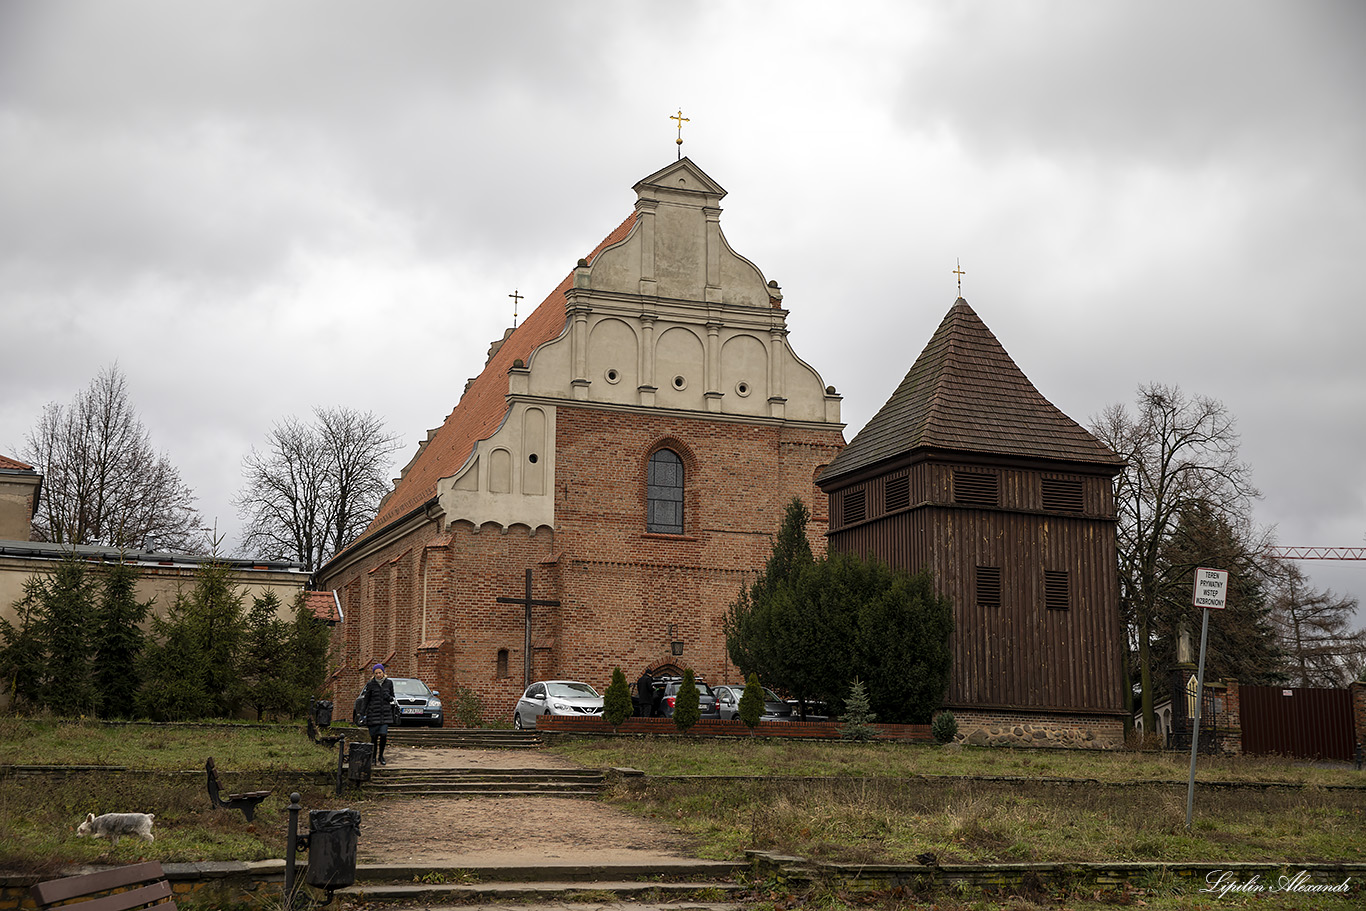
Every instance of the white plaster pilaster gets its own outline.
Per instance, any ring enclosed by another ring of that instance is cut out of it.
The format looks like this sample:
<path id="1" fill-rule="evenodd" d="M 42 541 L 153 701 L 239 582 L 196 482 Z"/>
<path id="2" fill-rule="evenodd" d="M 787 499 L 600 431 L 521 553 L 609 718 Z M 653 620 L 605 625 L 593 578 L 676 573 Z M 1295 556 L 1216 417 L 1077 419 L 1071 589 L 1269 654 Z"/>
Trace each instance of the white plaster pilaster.
<path id="1" fill-rule="evenodd" d="M 706 276 L 705 299 L 707 303 L 720 303 L 723 299 L 721 284 L 721 256 L 723 244 L 719 222 L 722 210 L 718 207 L 703 207 L 706 224 Z"/>
<path id="2" fill-rule="evenodd" d="M 643 296 L 657 296 L 657 282 L 655 276 L 655 264 L 656 248 L 655 239 L 657 200 L 642 198 L 636 202 L 640 239 L 640 274 L 639 291 Z"/>
<path id="3" fill-rule="evenodd" d="M 641 314 L 641 342 L 639 350 L 639 383 L 640 405 L 653 405 L 657 385 L 655 381 L 655 361 L 654 338 L 655 316 L 651 314 Z"/>

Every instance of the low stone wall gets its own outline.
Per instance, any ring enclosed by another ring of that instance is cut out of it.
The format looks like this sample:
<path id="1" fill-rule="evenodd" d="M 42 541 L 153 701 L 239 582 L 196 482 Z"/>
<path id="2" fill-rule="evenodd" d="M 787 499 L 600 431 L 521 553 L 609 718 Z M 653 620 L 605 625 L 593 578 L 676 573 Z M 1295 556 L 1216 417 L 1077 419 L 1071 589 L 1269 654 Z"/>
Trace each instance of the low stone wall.
<path id="1" fill-rule="evenodd" d="M 633 717 L 626 719 L 615 731 L 604 719 L 592 717 L 547 715 L 537 718 L 537 732 L 552 734 L 604 734 L 711 737 L 744 737 L 753 736 L 792 739 L 838 740 L 840 723 L 836 721 L 761 721 L 753 732 L 739 720 L 702 719 L 683 735 L 671 719 Z M 934 742 L 929 725 L 895 724 L 877 724 L 877 740 L 900 742 Z"/>
<path id="2" fill-rule="evenodd" d="M 1080 715 L 1053 715 L 953 710 L 958 727 L 957 742 L 977 746 L 1003 746 L 1107 750 L 1124 748 L 1123 717 Z"/>
<path id="3" fill-rule="evenodd" d="M 1185 883 L 1187 893 L 1208 890 L 1213 901 L 1222 896 L 1210 888 L 1217 884 L 1240 883 L 1260 884 L 1260 888 L 1230 889 L 1236 898 L 1256 891 L 1298 892 L 1315 899 L 1321 894 L 1355 896 L 1362 894 L 1366 863 L 1191 862 L 1177 863 L 1117 862 L 1099 863 L 1041 863 L 893 865 L 869 864 L 846 865 L 808 861 L 802 858 L 748 851 L 754 875 L 800 890 L 817 884 L 847 894 L 872 893 L 898 889 L 916 895 L 954 894 L 964 887 L 1008 894 L 1039 892 L 1064 893 L 1080 890 L 1111 889 L 1158 880 Z"/>

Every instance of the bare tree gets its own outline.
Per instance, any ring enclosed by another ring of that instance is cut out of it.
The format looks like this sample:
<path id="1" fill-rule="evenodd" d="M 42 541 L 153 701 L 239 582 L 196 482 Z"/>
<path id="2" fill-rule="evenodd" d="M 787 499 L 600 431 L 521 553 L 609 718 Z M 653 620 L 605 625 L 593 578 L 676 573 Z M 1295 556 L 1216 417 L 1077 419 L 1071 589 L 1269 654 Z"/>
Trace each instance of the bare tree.
<path id="1" fill-rule="evenodd" d="M 1366 630 L 1351 630 L 1350 621 L 1359 604 L 1355 598 L 1337 596 L 1331 591 L 1319 591 L 1310 587 L 1302 571 L 1292 563 L 1285 563 L 1272 599 L 1272 617 L 1288 658 L 1290 675 L 1302 687 L 1343 687 L 1354 679 L 1366 657 Z"/>
<path id="2" fill-rule="evenodd" d="M 1164 546 L 1175 533 L 1183 515 L 1197 506 L 1228 518 L 1233 526 L 1244 525 L 1259 491 L 1251 484 L 1251 468 L 1238 457 L 1239 439 L 1234 418 L 1220 401 L 1200 396 L 1189 397 L 1177 387 L 1152 384 L 1140 387 L 1134 413 L 1122 404 L 1113 405 L 1092 421 L 1092 432 L 1127 460 L 1127 469 L 1115 481 L 1121 606 L 1128 621 L 1131 653 L 1136 654 L 1145 731 L 1157 730 L 1154 711 L 1151 649 L 1159 606 L 1165 594 L 1183 583 L 1188 567 L 1170 565 L 1164 558 Z"/>
<path id="3" fill-rule="evenodd" d="M 203 553 L 207 545 L 206 528 L 193 505 L 195 498 L 165 454 L 157 454 L 129 399 L 126 379 L 116 364 L 105 369 L 66 406 L 50 403 L 28 436 L 23 458 L 44 474 L 43 497 L 33 525 L 37 540 L 76 545 L 98 545 Z"/>
<path id="4" fill-rule="evenodd" d="M 391 461 L 389 457 L 399 446 L 397 439 L 387 434 L 383 422 L 370 412 L 362 414 L 346 408 L 317 410 L 318 427 L 327 461 L 328 476 L 335 483 L 330 520 L 332 550 L 329 557 L 357 538 L 375 517 L 380 502 L 390 489 Z"/>
<path id="5" fill-rule="evenodd" d="M 388 488 L 389 456 L 399 445 L 376 416 L 342 407 L 314 409 L 315 423 L 307 424 L 289 416 L 271 430 L 264 453 L 253 448 L 244 461 L 245 487 L 234 500 L 246 523 L 241 546 L 249 553 L 270 559 L 291 559 L 303 563 L 309 572 L 318 568 L 358 536 L 373 518 Z"/>

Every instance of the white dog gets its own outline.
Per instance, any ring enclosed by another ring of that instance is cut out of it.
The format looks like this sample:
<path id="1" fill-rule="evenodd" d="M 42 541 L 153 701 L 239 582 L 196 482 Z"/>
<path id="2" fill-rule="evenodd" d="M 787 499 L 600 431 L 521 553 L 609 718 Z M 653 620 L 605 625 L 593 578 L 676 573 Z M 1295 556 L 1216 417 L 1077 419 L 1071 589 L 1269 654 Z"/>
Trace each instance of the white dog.
<path id="1" fill-rule="evenodd" d="M 125 835 L 141 837 L 149 842 L 155 841 L 152 832 L 154 814 L 138 813 L 108 813 L 97 817 L 91 812 L 80 825 L 76 833 L 79 838 L 89 835 L 110 838 L 111 847 L 116 846 L 120 837 Z"/>

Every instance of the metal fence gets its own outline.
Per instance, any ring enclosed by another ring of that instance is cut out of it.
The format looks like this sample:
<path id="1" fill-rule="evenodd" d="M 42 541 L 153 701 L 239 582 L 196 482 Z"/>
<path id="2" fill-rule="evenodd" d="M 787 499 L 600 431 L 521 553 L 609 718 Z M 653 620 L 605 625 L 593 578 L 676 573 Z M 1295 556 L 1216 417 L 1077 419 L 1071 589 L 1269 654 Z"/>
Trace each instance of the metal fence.
<path id="1" fill-rule="evenodd" d="M 1350 691 L 1343 689 L 1269 687 L 1265 686 L 1242 686 L 1240 690 L 1240 700 L 1243 753 L 1254 755 L 1281 755 L 1320 760 L 1354 761 L 1355 742 Z"/>

